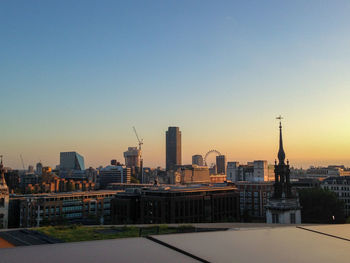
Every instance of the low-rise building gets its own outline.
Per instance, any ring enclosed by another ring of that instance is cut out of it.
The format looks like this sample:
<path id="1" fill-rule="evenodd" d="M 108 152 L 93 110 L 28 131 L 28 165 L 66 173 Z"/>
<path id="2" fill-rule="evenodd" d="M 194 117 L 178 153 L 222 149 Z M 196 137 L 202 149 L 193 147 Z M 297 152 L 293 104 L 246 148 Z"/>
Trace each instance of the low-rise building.
<path id="1" fill-rule="evenodd" d="M 331 191 L 337 194 L 338 198 L 344 202 L 344 212 L 345 216 L 350 216 L 350 176 L 336 176 L 334 177 L 329 177 L 325 179 L 321 182 L 321 186 L 323 189 Z"/>
<path id="2" fill-rule="evenodd" d="M 135 223 L 156 224 L 167 223 L 189 223 L 212 222 L 228 222 L 239 221 L 239 204 L 237 188 L 233 185 L 221 184 L 216 185 L 168 186 L 169 187 L 157 186 L 145 188 L 138 191 L 130 191 L 127 193 L 118 193 L 112 203 L 112 215 L 113 223 L 118 224 L 126 223 L 130 222 Z M 130 211 L 130 207 L 134 207 L 137 211 Z"/>
<path id="3" fill-rule="evenodd" d="M 100 188 L 104 189 L 105 188 L 111 183 L 130 183 L 131 177 L 131 169 L 118 163 L 114 165 L 110 165 L 106 167 L 101 169 L 99 173 L 99 182 Z"/>
<path id="4" fill-rule="evenodd" d="M 112 190 L 101 190 L 99 191 L 61 193 L 34 194 L 26 195 L 10 195 L 11 210 L 12 216 L 10 217 L 15 218 L 15 214 L 19 215 L 19 225 L 12 227 L 31 227 L 52 224 L 57 224 L 65 222 L 72 223 L 110 223 L 110 201 L 118 191 Z"/>

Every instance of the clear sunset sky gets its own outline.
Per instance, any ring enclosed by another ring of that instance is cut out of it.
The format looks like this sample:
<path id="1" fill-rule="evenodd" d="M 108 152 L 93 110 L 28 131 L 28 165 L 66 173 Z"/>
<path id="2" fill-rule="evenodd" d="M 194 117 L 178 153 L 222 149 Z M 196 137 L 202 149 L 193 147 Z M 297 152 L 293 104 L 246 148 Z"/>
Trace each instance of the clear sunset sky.
<path id="1" fill-rule="evenodd" d="M 278 124 L 274 117 L 284 115 L 284 138 L 286 155 L 293 166 L 336 164 L 350 165 L 350 1 L 198 1 L 194 0 L 128 1 L 33 1 L 2 0 L 0 4 L 0 151 L 5 157 L 6 166 L 21 168 L 20 153 L 26 166 L 41 161 L 46 165 L 54 166 L 59 163 L 59 151 L 77 151 L 85 157 L 86 166 L 107 165 L 112 158 L 124 161 L 122 155 L 128 146 L 138 146 L 131 126 L 135 126 L 144 140 L 144 158 L 146 166 L 165 166 L 165 132 L 168 126 L 179 126 L 182 132 L 183 163 L 190 163 L 192 154 L 204 154 L 210 149 L 217 149 L 231 160 L 244 162 L 256 159 L 265 159 L 272 162 L 277 154 L 278 140 Z"/>

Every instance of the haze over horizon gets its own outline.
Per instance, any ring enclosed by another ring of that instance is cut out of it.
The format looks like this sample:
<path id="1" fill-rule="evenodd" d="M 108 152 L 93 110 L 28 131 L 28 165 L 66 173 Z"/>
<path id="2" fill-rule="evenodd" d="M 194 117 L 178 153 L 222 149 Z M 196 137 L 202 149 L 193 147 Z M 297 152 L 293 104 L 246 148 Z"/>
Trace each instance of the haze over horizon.
<path id="1" fill-rule="evenodd" d="M 165 132 L 168 126 L 179 126 L 182 133 L 182 155 L 184 164 L 190 163 L 192 154 L 204 154 L 211 149 L 217 149 L 231 161 L 245 162 L 260 159 L 273 163 L 277 155 L 278 141 L 278 123 L 274 118 L 281 114 L 283 118 L 285 152 L 292 166 L 340 164 L 350 167 L 350 124 L 348 120 L 350 115 L 350 76 L 348 72 L 350 65 L 350 2 L 346 1 L 214 1 L 102 1 L 85 1 L 2 1 L 0 11 L 0 72 L 1 112 L 0 154 L 4 155 L 5 166 L 21 168 L 20 153 L 27 167 L 41 160 L 44 165 L 54 166 L 59 163 L 59 151 L 77 151 L 85 157 L 86 166 L 107 165 L 112 158 L 124 162 L 123 153 L 130 146 L 137 146 L 137 141 L 132 129 L 133 125 L 144 139 L 143 154 L 145 166 L 165 166 Z"/>

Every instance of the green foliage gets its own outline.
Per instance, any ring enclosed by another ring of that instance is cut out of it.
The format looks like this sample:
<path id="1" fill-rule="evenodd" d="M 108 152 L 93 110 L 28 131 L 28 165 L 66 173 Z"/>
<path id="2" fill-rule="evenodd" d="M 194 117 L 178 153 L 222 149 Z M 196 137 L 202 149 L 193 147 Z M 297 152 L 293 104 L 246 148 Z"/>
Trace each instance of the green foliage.
<path id="1" fill-rule="evenodd" d="M 314 188 L 310 189 L 303 189 L 299 191 L 300 200 L 301 208 L 302 223 L 320 223 L 324 224 L 337 223 L 345 223 L 344 209 L 344 205 L 342 201 L 338 199 L 335 193 L 330 191 L 319 188 Z"/>
<path id="2" fill-rule="evenodd" d="M 195 227 L 191 225 L 181 225 L 178 227 L 168 227 L 167 225 L 163 225 L 144 227 L 125 226 L 121 227 L 114 227 L 116 226 L 109 227 L 93 226 L 71 225 L 62 225 L 58 226 L 46 226 L 35 229 L 47 235 L 61 240 L 67 242 L 73 242 L 95 240 L 114 239 L 119 238 L 138 237 L 140 236 L 157 235 L 178 233 L 189 232 L 195 232 Z"/>
<path id="3" fill-rule="evenodd" d="M 140 182 L 138 179 L 133 176 L 131 176 L 130 182 L 132 183 L 139 184 Z"/>

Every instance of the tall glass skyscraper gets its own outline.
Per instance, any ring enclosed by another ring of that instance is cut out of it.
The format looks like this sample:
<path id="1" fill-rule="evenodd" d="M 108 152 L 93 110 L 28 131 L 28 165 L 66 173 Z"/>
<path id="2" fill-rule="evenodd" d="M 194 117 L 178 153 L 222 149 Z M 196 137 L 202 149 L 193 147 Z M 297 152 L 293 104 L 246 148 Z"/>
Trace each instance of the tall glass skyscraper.
<path id="1" fill-rule="evenodd" d="M 181 133 L 179 129 L 179 127 L 168 127 L 168 131 L 166 131 L 166 170 L 174 170 L 176 165 L 181 165 Z"/>

